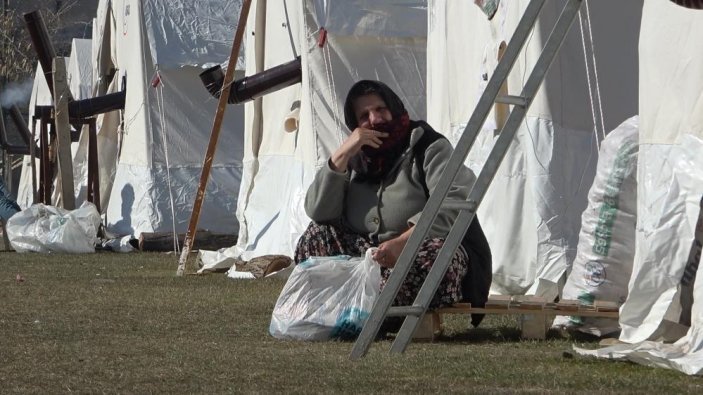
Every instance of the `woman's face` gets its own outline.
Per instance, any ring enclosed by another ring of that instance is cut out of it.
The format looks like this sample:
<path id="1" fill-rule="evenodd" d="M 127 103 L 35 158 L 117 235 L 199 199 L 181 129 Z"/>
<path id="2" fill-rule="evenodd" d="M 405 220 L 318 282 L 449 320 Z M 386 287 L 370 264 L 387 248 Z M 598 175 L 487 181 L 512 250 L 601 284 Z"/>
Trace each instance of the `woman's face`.
<path id="1" fill-rule="evenodd" d="M 370 94 L 368 95 L 361 96 L 354 101 L 354 111 L 358 126 L 364 128 L 373 129 L 377 126 L 392 121 L 392 114 L 381 97 L 375 94 Z"/>

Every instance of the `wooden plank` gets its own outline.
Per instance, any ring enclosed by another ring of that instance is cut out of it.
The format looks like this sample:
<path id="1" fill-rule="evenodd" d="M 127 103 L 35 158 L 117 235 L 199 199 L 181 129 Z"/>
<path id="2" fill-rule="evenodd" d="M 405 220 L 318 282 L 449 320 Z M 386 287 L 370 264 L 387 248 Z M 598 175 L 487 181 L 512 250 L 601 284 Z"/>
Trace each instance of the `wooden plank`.
<path id="1" fill-rule="evenodd" d="M 520 320 L 521 338 L 525 339 L 540 340 L 546 339 L 546 335 L 550 325 L 550 323 L 546 316 L 542 314 L 522 314 Z"/>
<path id="2" fill-rule="evenodd" d="M 470 303 L 457 303 L 452 306 L 445 307 L 435 310 L 437 313 L 444 314 L 469 314 L 473 310 Z"/>
<path id="3" fill-rule="evenodd" d="M 198 249 L 217 250 L 221 248 L 231 247 L 237 243 L 237 234 L 226 234 L 212 233 L 208 231 L 200 230 L 195 235 L 193 245 L 193 249 Z M 173 251 L 174 247 L 173 242 L 173 233 L 169 232 L 156 232 L 156 233 L 142 232 L 139 238 L 139 249 L 142 251 L 163 251 L 161 252 Z M 178 234 L 179 245 L 183 245 L 185 234 Z"/>
<path id="4" fill-rule="evenodd" d="M 93 203 L 99 212 L 101 212 L 100 192 L 99 171 L 99 164 L 97 142 L 97 136 L 96 121 L 93 117 L 89 122 L 87 126 L 87 130 L 89 134 L 88 153 L 88 193 L 87 191 L 88 201 Z"/>
<path id="5" fill-rule="evenodd" d="M 11 251 L 13 250 L 10 243 L 7 233 L 5 223 L 4 221 L 0 219 L 0 230 L 2 233 L 2 245 L 0 245 L 0 251 Z"/>
<path id="6" fill-rule="evenodd" d="M 530 295 L 522 295 L 520 296 L 516 296 L 512 299 L 515 301 L 515 307 L 518 307 L 522 309 L 535 310 L 543 310 L 546 303 L 546 298 Z M 511 303 L 511 307 L 513 306 Z"/>
<path id="7" fill-rule="evenodd" d="M 53 59 L 54 80 L 54 123 L 56 128 L 57 142 L 60 189 L 61 202 L 64 209 L 71 210 L 75 209 L 74 185 L 72 164 L 71 145 L 71 131 L 69 122 L 68 103 L 70 95 L 70 91 L 67 83 L 67 79 L 65 58 L 57 57 Z"/>
<path id="8" fill-rule="evenodd" d="M 565 312 L 571 312 L 578 311 L 579 309 L 580 302 L 577 300 L 562 300 L 557 303 L 556 304 L 556 309 Z"/>
<path id="9" fill-rule="evenodd" d="M 586 317 L 619 318 L 618 312 L 600 311 L 593 310 L 589 311 L 579 311 L 577 310 L 567 311 L 555 309 L 547 309 L 537 310 L 529 308 L 522 308 L 518 307 L 509 309 L 505 308 L 478 308 L 472 307 L 468 304 L 455 304 L 454 306 L 438 309 L 434 311 L 439 314 L 526 314 L 532 314 L 548 316 L 565 315 L 576 315 Z"/>
<path id="10" fill-rule="evenodd" d="M 512 298 L 512 296 L 508 295 L 490 295 L 485 305 L 486 309 L 508 309 Z"/>
<path id="11" fill-rule="evenodd" d="M 496 122 L 496 133 L 500 132 L 504 126 L 510 113 L 510 109 L 509 105 L 500 103 L 495 103 L 494 115 Z M 508 95 L 508 80 L 506 79 L 501 86 L 498 93 L 498 97 Z M 507 45 L 505 41 L 502 41 L 499 46 L 498 53 L 498 61 L 501 60 L 505 52 Z"/>
<path id="12" fill-rule="evenodd" d="M 428 342 L 434 341 L 442 332 L 442 325 L 441 316 L 435 312 L 427 312 L 414 332 L 412 337 L 413 341 Z"/>
<path id="13" fill-rule="evenodd" d="M 596 311 L 603 312 L 618 312 L 619 310 L 619 305 L 617 302 L 605 301 L 595 301 L 594 305 L 596 310 Z"/>

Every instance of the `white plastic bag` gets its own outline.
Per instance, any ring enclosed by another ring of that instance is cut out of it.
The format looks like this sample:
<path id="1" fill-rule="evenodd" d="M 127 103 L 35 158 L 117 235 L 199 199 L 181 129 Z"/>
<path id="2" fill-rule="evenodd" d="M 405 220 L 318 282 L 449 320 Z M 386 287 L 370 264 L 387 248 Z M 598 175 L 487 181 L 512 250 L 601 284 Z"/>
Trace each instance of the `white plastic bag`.
<path id="1" fill-rule="evenodd" d="M 100 223 L 100 216 L 96 208 L 92 203 L 84 202 L 79 209 L 70 211 L 52 206 L 47 206 L 43 204 L 36 204 L 16 214 L 7 221 L 7 229 L 8 237 L 13 248 L 18 252 L 33 252 L 48 253 L 52 252 L 65 253 L 95 253 L 95 241 Z"/>
<path id="2" fill-rule="evenodd" d="M 277 338 L 316 341 L 335 339 L 351 339 L 358 336 L 371 311 L 380 291 L 381 274 L 379 265 L 370 257 L 374 248 L 367 250 L 365 258 L 351 258 L 347 256 L 321 257 L 311 257 L 294 268 L 277 301 L 273 312 L 269 330 L 271 335 Z"/>
<path id="3" fill-rule="evenodd" d="M 595 300 L 615 302 L 621 305 L 628 296 L 628 283 L 632 272 L 635 250 L 637 211 L 637 166 L 639 131 L 639 117 L 634 116 L 621 124 L 604 139 L 600 149 L 596 175 L 588 195 L 588 207 L 583 211 L 577 254 L 562 292 L 562 299 L 578 300 L 585 304 L 592 304 Z M 558 316 L 554 322 L 554 327 L 571 327 L 590 334 L 601 336 L 618 331 L 619 325 L 617 319 L 601 318 L 586 318 L 578 316 Z"/>

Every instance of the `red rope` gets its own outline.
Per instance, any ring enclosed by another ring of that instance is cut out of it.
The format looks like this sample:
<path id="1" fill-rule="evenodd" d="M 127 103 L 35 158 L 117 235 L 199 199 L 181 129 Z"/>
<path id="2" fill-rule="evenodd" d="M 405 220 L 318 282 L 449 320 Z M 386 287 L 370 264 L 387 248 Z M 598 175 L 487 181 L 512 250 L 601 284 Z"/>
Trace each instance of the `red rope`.
<path id="1" fill-rule="evenodd" d="M 325 44 L 327 40 L 327 30 L 323 27 L 321 27 L 320 30 L 318 41 L 318 47 L 322 48 Z"/>

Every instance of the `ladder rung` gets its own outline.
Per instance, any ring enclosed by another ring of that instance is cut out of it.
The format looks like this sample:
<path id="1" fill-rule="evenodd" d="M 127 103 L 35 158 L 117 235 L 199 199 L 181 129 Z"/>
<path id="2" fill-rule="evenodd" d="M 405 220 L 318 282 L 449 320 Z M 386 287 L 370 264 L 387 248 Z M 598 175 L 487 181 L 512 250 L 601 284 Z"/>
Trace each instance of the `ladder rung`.
<path id="1" fill-rule="evenodd" d="M 475 201 L 457 200 L 445 200 L 442 204 L 442 208 L 451 209 L 467 210 L 475 212 L 478 206 L 478 205 Z"/>
<path id="2" fill-rule="evenodd" d="M 496 97 L 495 102 L 498 103 L 505 104 L 514 105 L 522 107 L 526 107 L 528 103 L 527 99 L 526 98 L 522 96 L 504 95 L 505 96 L 500 96 Z"/>
<path id="3" fill-rule="evenodd" d="M 395 317 L 402 316 L 419 316 L 423 314 L 426 310 L 421 306 L 396 306 L 394 307 L 390 307 L 388 311 L 387 316 L 391 316 Z"/>

